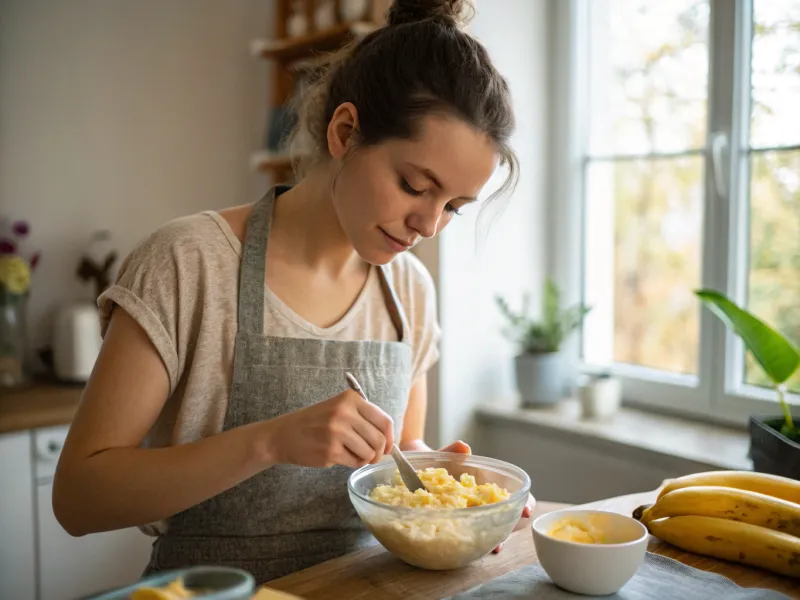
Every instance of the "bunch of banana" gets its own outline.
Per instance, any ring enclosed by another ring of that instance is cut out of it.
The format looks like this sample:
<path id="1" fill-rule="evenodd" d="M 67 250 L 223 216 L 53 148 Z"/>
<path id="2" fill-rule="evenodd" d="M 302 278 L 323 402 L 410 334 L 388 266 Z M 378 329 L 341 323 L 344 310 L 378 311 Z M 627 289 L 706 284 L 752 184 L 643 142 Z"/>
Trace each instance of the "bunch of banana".
<path id="1" fill-rule="evenodd" d="M 645 524 L 652 535 L 686 551 L 758 567 L 789 576 L 800 577 L 800 481 L 749 471 L 716 471 L 694 474 L 672 480 L 660 492 L 655 504 L 637 507 L 632 516 Z"/>

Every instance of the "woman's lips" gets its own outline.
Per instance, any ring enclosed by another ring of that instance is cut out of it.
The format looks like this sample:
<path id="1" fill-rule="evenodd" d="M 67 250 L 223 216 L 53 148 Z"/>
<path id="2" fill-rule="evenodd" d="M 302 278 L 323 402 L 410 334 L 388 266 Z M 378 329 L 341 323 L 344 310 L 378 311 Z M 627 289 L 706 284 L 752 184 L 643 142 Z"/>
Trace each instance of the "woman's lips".
<path id="1" fill-rule="evenodd" d="M 379 228 L 384 235 L 388 243 L 393 250 L 397 252 L 402 252 L 410 249 L 413 245 L 392 236 L 385 231 L 381 228 Z"/>

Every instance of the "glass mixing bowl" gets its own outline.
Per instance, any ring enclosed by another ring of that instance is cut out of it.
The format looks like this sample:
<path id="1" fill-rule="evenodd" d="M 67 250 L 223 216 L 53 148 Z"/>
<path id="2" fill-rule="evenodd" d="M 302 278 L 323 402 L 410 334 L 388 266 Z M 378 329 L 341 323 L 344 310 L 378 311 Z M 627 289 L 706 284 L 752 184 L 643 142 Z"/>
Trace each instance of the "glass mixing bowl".
<path id="1" fill-rule="evenodd" d="M 506 539 L 519 521 L 530 491 L 530 478 L 523 470 L 509 463 L 481 456 L 435 452 L 407 452 L 406 456 L 416 471 L 430 467 L 447 469 L 448 473 L 457 479 L 464 473 L 474 476 L 477 484 L 494 483 L 510 492 L 510 497 L 502 502 L 469 508 L 411 508 L 390 506 L 371 499 L 369 495 L 373 488 L 382 484 L 392 485 L 396 469 L 394 461 L 388 456 L 376 464 L 363 467 L 352 473 L 348 481 L 348 490 L 351 501 L 364 524 L 381 544 L 395 556 L 416 567 L 432 570 L 457 569 L 487 554 Z"/>

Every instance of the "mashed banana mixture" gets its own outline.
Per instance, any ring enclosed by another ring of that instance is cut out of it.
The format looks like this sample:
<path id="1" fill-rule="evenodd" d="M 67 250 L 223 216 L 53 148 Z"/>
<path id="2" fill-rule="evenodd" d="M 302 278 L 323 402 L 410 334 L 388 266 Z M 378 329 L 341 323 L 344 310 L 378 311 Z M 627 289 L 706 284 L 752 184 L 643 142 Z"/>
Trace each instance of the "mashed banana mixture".
<path id="1" fill-rule="evenodd" d="M 174 600 L 195 599 L 199 600 L 205 595 L 217 595 L 216 590 L 208 590 L 205 594 L 202 592 L 193 592 L 189 590 L 184 586 L 182 578 L 180 576 L 164 587 L 158 587 L 144 586 L 137 589 L 129 596 L 129 600 Z M 262 587 L 251 598 L 251 600 L 300 600 L 300 598 L 286 593 Z"/>
<path id="2" fill-rule="evenodd" d="M 608 528 L 603 519 L 596 515 L 590 515 L 586 521 L 575 518 L 566 518 L 556 522 L 552 526 L 547 532 L 550 537 L 564 541 L 588 544 L 605 544 L 610 542 L 604 532 Z"/>
<path id="3" fill-rule="evenodd" d="M 510 495 L 506 490 L 493 483 L 477 485 L 474 476 L 463 473 L 457 481 L 445 468 L 428 468 L 416 472 L 427 489 L 410 492 L 403 482 L 398 471 L 395 475 L 393 485 L 380 485 L 374 488 L 370 495 L 372 499 L 389 505 L 413 508 L 467 508 L 496 503 L 507 499 Z"/>
<path id="4" fill-rule="evenodd" d="M 503 540 L 520 517 L 509 505 L 501 505 L 488 511 L 467 512 L 455 518 L 445 511 L 441 512 L 434 509 L 468 508 L 496 504 L 511 497 L 509 492 L 493 483 L 478 485 L 473 476 L 463 473 L 457 481 L 445 468 L 430 468 L 417 472 L 427 490 L 408 491 L 397 471 L 392 485 L 379 485 L 371 491 L 370 496 L 373 500 L 393 506 L 423 509 L 406 514 L 387 514 L 382 511 L 363 514 L 363 518 L 374 535 L 387 549 L 410 564 L 427 569 L 455 569 L 484 555 Z"/>
<path id="5" fill-rule="evenodd" d="M 194 598 L 195 594 L 184 587 L 182 578 L 179 577 L 164 587 L 157 587 L 143 586 L 135 590 L 130 596 L 130 600 L 178 600 Z"/>

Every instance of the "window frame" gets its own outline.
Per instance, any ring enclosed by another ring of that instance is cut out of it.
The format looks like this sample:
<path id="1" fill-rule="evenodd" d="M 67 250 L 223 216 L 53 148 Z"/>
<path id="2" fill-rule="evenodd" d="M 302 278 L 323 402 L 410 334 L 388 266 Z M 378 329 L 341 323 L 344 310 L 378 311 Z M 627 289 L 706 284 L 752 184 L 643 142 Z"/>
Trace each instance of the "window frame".
<path id="1" fill-rule="evenodd" d="M 750 68 L 752 0 L 710 0 L 708 108 L 706 148 L 699 154 L 704 157 L 704 202 L 702 231 L 701 286 L 725 291 L 736 302 L 744 302 L 747 296 L 749 247 L 747 243 L 749 204 L 749 168 L 732 168 L 734 164 L 749 167 Z M 588 77 L 589 21 L 588 0 L 561 0 L 552 4 L 553 29 L 549 47 L 554 58 L 550 103 L 552 114 L 547 137 L 552 141 L 552 166 L 549 187 L 551 199 L 547 271 L 563 289 L 565 301 L 577 302 L 584 297 L 585 177 L 588 154 Z M 608 369 L 622 380 L 623 402 L 628 405 L 704 420 L 740 426 L 745 425 L 751 415 L 780 416 L 775 393 L 743 382 L 744 344 L 715 316 L 703 308 L 700 314 L 700 344 L 697 376 L 684 376 L 631 365 L 611 364 Z M 591 374 L 600 368 L 582 361 L 580 335 L 565 348 L 580 372 Z M 786 394 L 787 403 L 800 404 L 799 394 Z"/>

